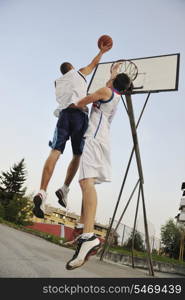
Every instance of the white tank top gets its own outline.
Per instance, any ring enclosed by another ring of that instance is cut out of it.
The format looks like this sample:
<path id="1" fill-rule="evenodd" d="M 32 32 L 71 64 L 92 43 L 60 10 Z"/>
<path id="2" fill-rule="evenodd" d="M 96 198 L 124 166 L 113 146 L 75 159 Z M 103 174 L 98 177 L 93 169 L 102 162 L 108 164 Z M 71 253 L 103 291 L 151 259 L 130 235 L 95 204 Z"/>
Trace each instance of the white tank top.
<path id="1" fill-rule="evenodd" d="M 80 99 L 85 97 L 87 93 L 87 85 L 86 80 L 83 74 L 79 71 L 73 69 L 68 72 L 58 79 L 56 81 L 56 90 L 55 92 L 56 96 L 56 100 L 59 104 L 58 108 L 57 109 L 61 110 L 66 108 L 71 104 L 76 102 Z"/>
<path id="2" fill-rule="evenodd" d="M 92 106 L 90 115 L 88 128 L 85 134 L 85 137 L 92 137 L 97 139 L 103 142 L 109 142 L 109 137 L 110 125 L 115 114 L 117 108 L 117 104 L 118 104 L 120 99 L 120 95 L 116 94 L 117 93 L 112 92 L 112 95 L 110 99 L 106 101 L 100 100 L 96 102 L 93 103 Z"/>

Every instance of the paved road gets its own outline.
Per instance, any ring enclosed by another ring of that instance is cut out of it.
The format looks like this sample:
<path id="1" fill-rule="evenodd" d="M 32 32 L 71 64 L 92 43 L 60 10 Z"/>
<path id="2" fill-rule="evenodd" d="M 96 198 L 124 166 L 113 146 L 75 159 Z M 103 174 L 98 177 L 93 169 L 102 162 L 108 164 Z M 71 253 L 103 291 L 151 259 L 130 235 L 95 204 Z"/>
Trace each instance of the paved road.
<path id="1" fill-rule="evenodd" d="M 0 277 L 5 278 L 82 278 L 137 278 L 149 277 L 147 270 L 132 269 L 132 268 L 126 266 L 122 266 L 105 261 L 101 262 L 97 257 L 91 257 L 89 261 L 82 267 L 71 271 L 65 269 L 66 262 L 73 256 L 73 250 L 62 247 L 54 244 L 36 236 L 11 228 L 5 225 L 0 224 Z M 155 277 L 182 277 L 180 276 L 160 273 L 156 273 Z"/>

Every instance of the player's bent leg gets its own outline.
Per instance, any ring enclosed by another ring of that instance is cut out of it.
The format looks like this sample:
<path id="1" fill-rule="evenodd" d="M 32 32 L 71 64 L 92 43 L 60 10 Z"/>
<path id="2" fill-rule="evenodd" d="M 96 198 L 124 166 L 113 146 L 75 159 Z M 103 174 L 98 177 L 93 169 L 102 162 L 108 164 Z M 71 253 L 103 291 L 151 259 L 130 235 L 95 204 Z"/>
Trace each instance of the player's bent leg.
<path id="1" fill-rule="evenodd" d="M 34 204 L 33 213 L 36 217 L 40 218 L 44 218 L 44 212 L 46 197 L 46 190 L 50 179 L 52 175 L 57 161 L 60 156 L 61 152 L 57 150 L 52 150 L 50 153 L 50 154 L 46 161 L 43 169 L 41 182 L 40 191 L 34 196 L 33 200 Z"/>
<path id="2" fill-rule="evenodd" d="M 77 171 L 79 167 L 80 159 L 81 155 L 76 155 L 74 154 L 72 159 L 68 167 L 66 176 L 65 180 L 65 184 L 68 186 L 70 185 L 73 179 L 76 174 Z"/>
<path id="3" fill-rule="evenodd" d="M 83 212 L 84 226 L 83 233 L 80 237 L 77 242 L 77 247 L 74 255 L 72 259 L 67 263 L 66 268 L 69 270 L 79 267 L 83 265 L 90 255 L 92 255 L 96 254 L 101 245 L 101 243 L 94 233 L 94 223 L 96 211 L 97 200 L 96 191 L 94 185 L 94 178 L 87 178 L 89 179 L 84 179 L 80 180 L 80 185 L 82 190 L 83 198 Z"/>
<path id="4" fill-rule="evenodd" d="M 58 201 L 60 205 L 66 208 L 67 206 L 67 198 L 69 190 L 69 186 L 71 183 L 74 177 L 75 176 L 79 166 L 80 159 L 80 155 L 73 155 L 73 157 L 68 167 L 66 176 L 65 181 L 63 187 L 59 188 L 55 193 L 58 198 Z"/>
<path id="5" fill-rule="evenodd" d="M 94 223 L 96 211 L 97 203 L 97 197 L 96 190 L 94 185 L 95 179 L 93 178 L 86 178 L 88 179 L 84 179 L 80 180 L 80 186 L 82 190 L 83 200 L 83 215 L 84 231 L 82 232 L 86 233 L 93 232 L 94 230 Z"/>
<path id="6" fill-rule="evenodd" d="M 61 154 L 61 151 L 54 149 L 52 149 L 49 156 L 46 161 L 43 169 L 41 183 L 40 189 L 42 189 L 46 191 L 47 187 L 53 173 L 56 163 L 59 158 Z"/>

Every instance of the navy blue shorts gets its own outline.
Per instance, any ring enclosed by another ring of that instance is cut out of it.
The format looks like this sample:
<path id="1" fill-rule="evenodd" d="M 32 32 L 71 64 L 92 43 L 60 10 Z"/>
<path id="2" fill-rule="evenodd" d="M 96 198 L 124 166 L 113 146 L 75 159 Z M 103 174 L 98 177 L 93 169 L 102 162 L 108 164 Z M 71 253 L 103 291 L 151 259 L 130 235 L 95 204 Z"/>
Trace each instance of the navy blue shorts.
<path id="1" fill-rule="evenodd" d="M 84 144 L 84 134 L 87 129 L 88 125 L 88 115 L 80 110 L 72 108 L 68 108 L 61 111 L 60 114 L 56 127 L 54 134 L 53 141 L 49 141 L 49 146 L 53 149 L 59 150 L 62 154 L 63 153 L 66 143 L 69 138 L 71 138 L 71 142 L 73 153 L 73 154 L 77 155 L 81 155 L 83 150 Z"/>

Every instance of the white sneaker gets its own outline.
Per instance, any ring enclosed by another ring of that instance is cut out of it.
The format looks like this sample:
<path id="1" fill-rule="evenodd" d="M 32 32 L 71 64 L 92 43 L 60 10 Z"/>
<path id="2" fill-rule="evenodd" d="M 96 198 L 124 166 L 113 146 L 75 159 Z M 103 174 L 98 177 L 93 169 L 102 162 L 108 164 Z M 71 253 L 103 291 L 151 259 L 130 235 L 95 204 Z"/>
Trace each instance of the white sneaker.
<path id="1" fill-rule="evenodd" d="M 62 188 L 58 189 L 55 193 L 59 200 L 58 199 L 58 203 L 62 206 L 66 208 L 67 206 L 67 197 L 69 190 L 69 189 L 70 188 L 66 187 L 63 186 Z"/>
<path id="2" fill-rule="evenodd" d="M 78 239 L 77 246 L 75 253 L 73 257 L 70 261 L 68 261 L 66 265 L 66 269 L 71 270 L 79 267 L 83 265 L 89 257 L 91 255 L 95 255 L 100 247 L 101 245 L 101 243 L 99 239 L 94 235 L 91 238 L 87 239 L 83 239 L 82 237 Z"/>
<path id="3" fill-rule="evenodd" d="M 42 191 L 39 191 L 39 193 L 35 195 L 33 199 L 34 205 L 35 205 L 33 209 L 33 213 L 36 217 L 40 218 L 44 218 L 45 205 L 46 197 L 46 193 L 43 189 Z"/>

